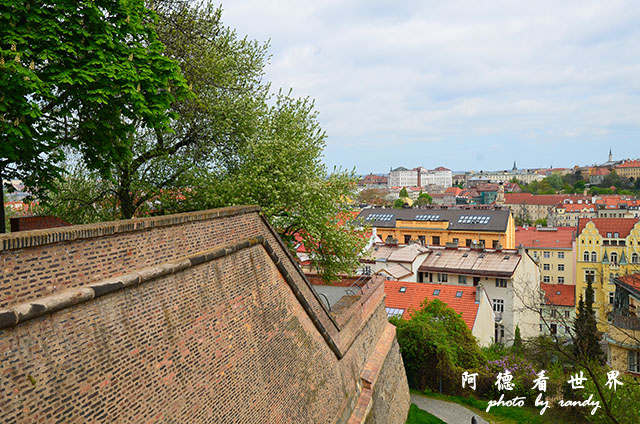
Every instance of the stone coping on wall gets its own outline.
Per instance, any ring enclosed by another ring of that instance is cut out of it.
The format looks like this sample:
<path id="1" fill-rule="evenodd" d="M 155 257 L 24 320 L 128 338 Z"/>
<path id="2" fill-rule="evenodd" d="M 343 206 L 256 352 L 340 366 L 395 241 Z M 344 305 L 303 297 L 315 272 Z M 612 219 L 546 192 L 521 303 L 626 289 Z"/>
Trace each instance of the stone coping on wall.
<path id="1" fill-rule="evenodd" d="M 0 310 L 0 330 L 16 327 L 21 323 L 34 319 L 134 286 L 149 282 L 158 278 L 179 272 L 204 263 L 233 254 L 243 249 L 259 245 L 263 247 L 322 337 L 339 360 L 344 356 L 373 314 L 376 305 L 384 300 L 383 284 L 374 284 L 360 295 L 352 296 L 353 301 L 345 304 L 343 310 L 336 316 L 345 326 L 337 326 L 338 333 L 333 336 L 326 329 L 270 244 L 263 236 L 256 236 L 235 244 L 209 250 L 158 265 L 141 269 L 125 275 L 106 279 L 98 282 L 86 284 L 36 299 L 14 305 Z M 347 330 L 344 334 L 340 334 L 343 330 Z"/>
<path id="2" fill-rule="evenodd" d="M 161 216 L 98 223 L 20 232 L 4 234 L 0 234 L 0 251 L 13 250 L 50 244 L 59 242 L 93 238 L 98 237 L 142 230 L 218 218 L 228 217 L 260 211 L 260 206 L 234 206 L 216 209 Z"/>

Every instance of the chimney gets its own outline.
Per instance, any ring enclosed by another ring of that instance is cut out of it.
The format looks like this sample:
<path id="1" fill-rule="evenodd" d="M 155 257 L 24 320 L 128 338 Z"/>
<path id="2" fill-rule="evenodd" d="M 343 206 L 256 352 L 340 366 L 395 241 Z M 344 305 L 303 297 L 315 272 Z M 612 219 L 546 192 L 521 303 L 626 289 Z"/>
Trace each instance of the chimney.
<path id="1" fill-rule="evenodd" d="M 480 283 L 477 287 L 476 285 L 476 290 L 475 303 L 480 303 L 483 293 L 483 287 Z"/>

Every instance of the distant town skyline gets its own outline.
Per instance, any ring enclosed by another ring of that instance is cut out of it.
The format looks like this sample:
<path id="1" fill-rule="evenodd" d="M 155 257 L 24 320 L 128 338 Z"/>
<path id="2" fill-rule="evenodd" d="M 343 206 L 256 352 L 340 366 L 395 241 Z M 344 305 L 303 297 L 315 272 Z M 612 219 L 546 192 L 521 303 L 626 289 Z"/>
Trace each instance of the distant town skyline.
<path id="1" fill-rule="evenodd" d="M 550 1 L 519 3 L 455 1 L 448 2 L 330 1 L 315 2 L 234 0 L 223 3 L 223 22 L 250 39 L 270 41 L 272 58 L 265 77 L 275 90 L 293 88 L 293 95 L 314 98 L 322 128 L 328 133 L 324 160 L 328 167 L 356 168 L 358 174 L 389 172 L 389 167 L 421 165 L 430 168 L 442 165 L 454 170 L 491 170 L 510 169 L 515 159 L 519 168 L 564 167 L 605 162 L 611 147 L 615 159 L 637 157 L 640 123 L 640 4 L 629 1 L 576 1 L 559 3 Z"/>

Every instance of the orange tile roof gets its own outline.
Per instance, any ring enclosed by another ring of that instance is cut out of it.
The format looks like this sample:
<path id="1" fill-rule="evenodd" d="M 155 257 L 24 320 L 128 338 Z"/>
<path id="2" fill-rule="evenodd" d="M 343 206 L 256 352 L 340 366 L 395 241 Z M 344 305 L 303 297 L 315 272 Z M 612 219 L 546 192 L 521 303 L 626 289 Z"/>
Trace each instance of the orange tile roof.
<path id="1" fill-rule="evenodd" d="M 454 195 L 458 196 L 463 191 L 461 188 L 457 187 L 449 187 L 445 190 L 444 194 L 449 195 Z"/>
<path id="2" fill-rule="evenodd" d="M 596 208 L 594 205 L 590 204 L 561 204 L 556 207 L 560 208 L 565 209 L 566 212 L 580 212 L 586 209 L 587 212 L 596 212 Z"/>
<path id="3" fill-rule="evenodd" d="M 640 273 L 635 273 L 637 274 L 626 275 L 621 277 L 617 277 L 617 280 L 621 281 L 626 284 L 639 290 L 640 290 Z"/>
<path id="4" fill-rule="evenodd" d="M 625 162 L 616 166 L 616 168 L 631 168 L 640 167 L 640 160 L 631 160 L 626 162 Z"/>
<path id="5" fill-rule="evenodd" d="M 505 193 L 505 203 L 510 204 L 521 204 L 544 205 L 555 205 L 563 201 L 569 195 L 534 195 L 530 193 Z"/>
<path id="6" fill-rule="evenodd" d="M 619 233 L 619 238 L 624 238 L 628 236 L 631 230 L 638 221 L 636 218 L 579 218 L 578 234 L 582 233 L 586 225 L 590 221 L 594 223 L 599 232 L 602 237 L 607 237 L 607 233 Z"/>
<path id="7" fill-rule="evenodd" d="M 526 247 L 559 248 L 566 248 L 570 249 L 572 246 L 573 235 L 577 227 L 561 227 L 553 229 L 539 229 L 536 227 L 531 227 L 525 228 L 517 226 L 515 234 L 516 246 L 522 245 Z"/>
<path id="8" fill-rule="evenodd" d="M 610 174 L 612 172 L 605 168 L 598 168 L 597 170 L 590 174 L 593 176 L 603 175 L 605 176 Z"/>
<path id="9" fill-rule="evenodd" d="M 573 285 L 540 283 L 541 289 L 544 291 L 546 304 L 558 306 L 568 306 L 575 307 L 575 286 Z"/>
<path id="10" fill-rule="evenodd" d="M 456 312 L 462 315 L 462 318 L 470 330 L 472 329 L 477 315 L 479 304 L 475 302 L 476 294 L 476 287 L 471 287 L 425 283 L 390 281 L 384 281 L 384 287 L 386 296 L 385 303 L 386 307 L 391 308 L 404 309 L 403 318 L 408 320 L 411 314 L 411 310 L 419 310 L 423 301 L 426 299 L 431 300 L 438 299 L 445 303 Z M 399 292 L 401 287 L 407 287 L 404 293 Z M 462 292 L 462 297 L 456 297 L 456 292 Z M 434 290 L 440 290 L 439 295 L 434 295 Z"/>

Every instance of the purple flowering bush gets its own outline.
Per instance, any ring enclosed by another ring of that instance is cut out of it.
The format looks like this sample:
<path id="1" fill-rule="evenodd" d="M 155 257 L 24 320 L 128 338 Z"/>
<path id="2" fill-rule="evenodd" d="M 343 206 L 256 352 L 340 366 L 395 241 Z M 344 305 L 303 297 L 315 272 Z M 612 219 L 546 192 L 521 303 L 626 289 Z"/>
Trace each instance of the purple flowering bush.
<path id="1" fill-rule="evenodd" d="M 538 394 L 537 390 L 533 390 L 534 385 L 533 380 L 536 379 L 538 372 L 528 360 L 513 354 L 507 354 L 498 359 L 489 361 L 485 366 L 482 374 L 483 380 L 479 385 L 479 394 L 483 397 L 494 399 L 498 399 L 503 392 L 506 400 L 518 396 L 524 396 L 528 398 L 534 398 Z M 496 384 L 498 373 L 504 373 L 508 370 L 512 377 L 513 390 L 507 390 L 499 391 Z"/>

